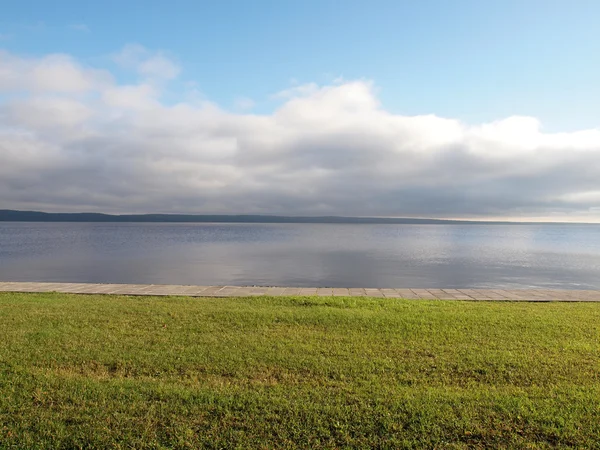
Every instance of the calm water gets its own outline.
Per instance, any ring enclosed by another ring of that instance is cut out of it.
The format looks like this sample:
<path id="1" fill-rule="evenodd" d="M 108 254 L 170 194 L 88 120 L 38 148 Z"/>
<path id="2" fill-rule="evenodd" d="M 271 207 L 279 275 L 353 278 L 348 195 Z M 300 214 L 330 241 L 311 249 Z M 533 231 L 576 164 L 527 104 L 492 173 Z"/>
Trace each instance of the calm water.
<path id="1" fill-rule="evenodd" d="M 15 281 L 113 282 L 122 283 L 369 287 L 547 287 L 582 289 L 600 289 L 600 225 L 359 225 L 307 224 L 128 224 L 68 223 L 0 223 L 0 280 Z"/>

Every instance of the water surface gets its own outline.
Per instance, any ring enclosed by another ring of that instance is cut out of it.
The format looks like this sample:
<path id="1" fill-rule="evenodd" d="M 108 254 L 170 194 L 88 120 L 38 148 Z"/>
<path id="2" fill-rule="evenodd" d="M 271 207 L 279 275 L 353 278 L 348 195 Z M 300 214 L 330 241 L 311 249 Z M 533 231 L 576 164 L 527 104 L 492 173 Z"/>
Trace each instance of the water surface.
<path id="1" fill-rule="evenodd" d="M 209 224 L 119 223 L 38 223 L 0 222 L 0 281 L 40 281 L 223 285 L 262 285 L 344 287 L 429 287 L 464 288 L 493 287 L 510 288 L 533 287 L 577 289 L 600 289 L 600 225 L 387 225 L 327 224 Z"/>

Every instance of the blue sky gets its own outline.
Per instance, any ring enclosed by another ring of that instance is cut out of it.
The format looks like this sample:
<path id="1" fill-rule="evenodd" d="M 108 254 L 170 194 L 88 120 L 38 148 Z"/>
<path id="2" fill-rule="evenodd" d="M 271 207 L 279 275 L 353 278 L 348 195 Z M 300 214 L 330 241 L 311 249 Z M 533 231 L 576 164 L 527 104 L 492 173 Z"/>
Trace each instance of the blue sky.
<path id="1" fill-rule="evenodd" d="M 326 83 L 335 78 L 373 80 L 382 104 L 392 113 L 412 115 L 431 113 L 475 123 L 516 115 L 537 116 L 546 131 L 569 131 L 600 126 L 600 25 L 600 2 L 595 0 L 409 1 L 390 0 L 368 1 L 285 1 L 126 1 L 4 0 L 0 17 L 0 47 L 21 55 L 70 54 L 87 64 L 110 68 L 126 82 L 128 74 L 112 68 L 109 56 L 127 44 L 136 43 L 153 50 L 161 50 L 177 61 L 183 70 L 177 81 L 171 84 L 167 95 L 174 102 L 192 82 L 207 99 L 232 109 L 238 99 L 253 99 L 256 112 L 269 112 L 278 105 L 270 96 L 294 83 Z"/>

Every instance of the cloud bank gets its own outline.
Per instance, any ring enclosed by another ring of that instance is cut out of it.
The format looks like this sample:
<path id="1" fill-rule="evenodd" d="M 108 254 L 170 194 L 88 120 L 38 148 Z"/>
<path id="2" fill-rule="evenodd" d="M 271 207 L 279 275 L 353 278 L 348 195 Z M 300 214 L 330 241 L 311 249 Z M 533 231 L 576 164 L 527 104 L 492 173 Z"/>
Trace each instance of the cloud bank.
<path id="1" fill-rule="evenodd" d="M 140 46 L 127 46 L 113 59 L 134 74 L 137 81 L 123 85 L 109 71 L 88 67 L 68 55 L 58 54 L 31 59 L 0 51 L 0 208 L 127 213 L 158 212 L 197 213 L 263 213 L 298 215 L 337 215 L 490 218 L 540 218 L 600 220 L 600 129 L 564 133 L 544 133 L 538 120 L 531 117 L 510 117 L 483 124 L 467 124 L 433 115 L 401 116 L 383 109 L 373 84 L 365 80 L 339 81 L 326 86 L 311 84 L 296 86 L 272 95 L 281 103 L 272 113 L 261 115 L 242 112 L 253 106 L 248 99 L 232 112 L 206 101 L 165 102 L 161 97 L 182 69 L 164 53 L 151 52 Z"/>

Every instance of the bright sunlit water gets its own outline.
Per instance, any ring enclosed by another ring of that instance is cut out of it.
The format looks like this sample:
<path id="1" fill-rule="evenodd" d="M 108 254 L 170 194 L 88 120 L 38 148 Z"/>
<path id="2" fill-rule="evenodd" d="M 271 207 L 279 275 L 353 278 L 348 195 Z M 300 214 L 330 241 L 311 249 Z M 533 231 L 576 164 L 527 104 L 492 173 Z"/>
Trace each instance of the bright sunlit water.
<path id="1" fill-rule="evenodd" d="M 600 289 L 600 225 L 402 225 L 306 224 L 185 224 L 123 223 L 15 223 L 0 223 L 0 281 L 46 281 L 218 285 L 257 285 L 343 287 L 432 287 L 461 288 L 471 287 Z"/>

